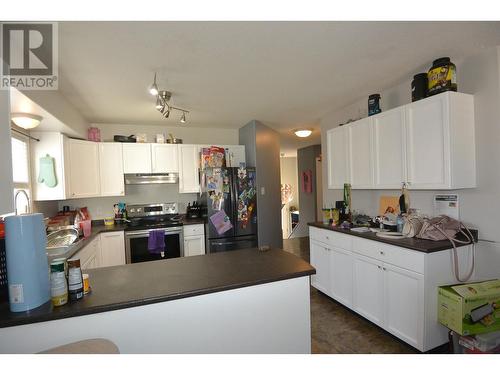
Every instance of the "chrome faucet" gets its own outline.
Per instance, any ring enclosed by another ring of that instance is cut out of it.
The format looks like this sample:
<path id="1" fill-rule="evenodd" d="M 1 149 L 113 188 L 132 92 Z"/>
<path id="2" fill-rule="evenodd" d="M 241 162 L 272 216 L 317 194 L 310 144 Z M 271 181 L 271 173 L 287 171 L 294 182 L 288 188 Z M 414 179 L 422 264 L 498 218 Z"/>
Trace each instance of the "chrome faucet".
<path id="1" fill-rule="evenodd" d="M 17 204 L 17 199 L 20 193 L 23 193 L 25 196 L 27 200 L 28 206 L 28 212 L 26 213 L 30 213 L 31 211 L 30 203 L 30 199 L 28 195 L 25 190 L 18 190 L 15 195 L 14 199 L 15 209 L 15 214 L 18 215 Z"/>

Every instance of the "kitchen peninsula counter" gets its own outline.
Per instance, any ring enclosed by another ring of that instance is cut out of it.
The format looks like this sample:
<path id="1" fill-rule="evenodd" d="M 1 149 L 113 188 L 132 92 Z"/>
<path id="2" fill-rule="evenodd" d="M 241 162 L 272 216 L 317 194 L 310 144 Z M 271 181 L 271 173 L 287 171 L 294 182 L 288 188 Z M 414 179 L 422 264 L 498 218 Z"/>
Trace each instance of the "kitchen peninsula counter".
<path id="1" fill-rule="evenodd" d="M 63 321 L 84 321 L 89 318 L 79 339 L 85 339 L 90 334 L 86 330 L 96 323 L 96 319 L 105 315 L 114 316 L 109 322 L 142 326 L 141 332 L 146 332 L 153 327 L 165 325 L 174 330 L 179 329 L 179 324 L 184 324 L 183 331 L 199 327 L 193 333 L 195 337 L 210 328 L 198 326 L 202 323 L 221 328 L 227 324 L 235 329 L 241 329 L 242 341 L 245 336 L 244 331 L 255 324 L 254 330 L 260 325 L 279 324 L 278 329 L 289 329 L 291 336 L 295 332 L 307 342 L 283 346 L 283 352 L 303 352 L 310 348 L 310 336 L 306 341 L 305 336 L 310 335 L 309 306 L 309 276 L 315 273 L 315 269 L 303 260 L 282 250 L 260 251 L 256 248 L 236 251 L 103 268 L 88 270 L 92 292 L 80 301 L 54 308 L 49 303 L 27 313 L 11 313 L 6 302 L 0 304 L 0 343 L 0 352 L 17 352 L 11 341 L 20 340 L 23 335 L 10 337 L 6 334 L 8 330 L 22 329 L 29 337 L 28 327 L 37 327 L 41 335 L 45 326 L 56 331 L 63 332 Z M 231 347 L 223 345 L 204 349 L 193 344 L 192 350 L 186 350 L 190 345 L 179 345 L 175 351 L 167 344 L 168 349 L 144 345 L 152 350 L 141 351 L 137 343 L 132 344 L 127 336 L 118 340 L 114 335 L 125 328 L 116 327 L 117 333 L 108 326 L 98 337 L 109 338 L 117 344 L 122 352 L 178 352 L 231 352 Z M 273 342 L 262 344 L 275 329 L 270 327 L 270 332 L 253 333 L 256 337 L 263 335 L 260 348 L 243 343 L 239 350 L 235 347 L 236 352 L 282 352 Z M 47 348 L 26 342 L 27 348 L 25 352 L 41 351 Z M 291 319 L 298 319 L 305 324 L 297 331 Z M 163 321 L 158 321 L 158 308 L 165 314 Z M 191 334 L 184 332 L 181 341 Z M 63 338 L 53 344 L 64 344 Z M 178 308 L 180 316 L 172 316 Z M 186 315 L 193 315 L 192 320 L 186 319 Z M 169 330 L 157 334 L 165 335 Z M 231 336 L 231 340 L 239 340 Z M 228 332 L 221 336 L 232 334 Z M 129 337 L 135 342 L 136 338 Z M 284 317 L 288 313 L 290 318 Z M 131 321 L 124 321 L 125 317 Z"/>

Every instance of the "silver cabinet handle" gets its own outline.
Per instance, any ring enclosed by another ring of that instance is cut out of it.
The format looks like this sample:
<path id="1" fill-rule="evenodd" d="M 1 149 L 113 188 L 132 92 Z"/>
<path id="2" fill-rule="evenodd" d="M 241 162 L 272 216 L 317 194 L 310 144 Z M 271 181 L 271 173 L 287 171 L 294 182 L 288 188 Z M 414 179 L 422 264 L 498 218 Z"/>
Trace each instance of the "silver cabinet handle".
<path id="1" fill-rule="evenodd" d="M 386 268 L 384 267 L 381 268 L 385 271 L 386 271 Z"/>
<path id="2" fill-rule="evenodd" d="M 381 266 L 379 264 L 377 267 L 379 268 L 377 269 L 381 269 Z"/>
<path id="3" fill-rule="evenodd" d="M 384 251 L 380 251 L 380 255 L 384 255 Z"/>

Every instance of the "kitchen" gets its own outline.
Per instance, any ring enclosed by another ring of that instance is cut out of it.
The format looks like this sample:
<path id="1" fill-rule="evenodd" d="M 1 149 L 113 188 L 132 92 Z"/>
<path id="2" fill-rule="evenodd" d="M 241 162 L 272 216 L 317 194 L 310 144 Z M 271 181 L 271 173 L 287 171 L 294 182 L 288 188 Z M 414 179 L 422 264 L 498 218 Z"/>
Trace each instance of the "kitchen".
<path id="1" fill-rule="evenodd" d="M 74 217 L 76 208 L 84 208 L 83 220 L 93 220 L 89 235 L 63 251 L 66 258 L 79 258 L 83 272 L 89 275 L 91 291 L 83 300 L 28 316 L 1 317 L 6 340 L 1 351 L 35 353 L 83 338 L 77 335 L 54 337 L 27 344 L 30 337 L 44 338 L 57 321 L 66 332 L 77 319 L 93 329 L 85 337 L 93 337 L 108 324 L 106 335 L 124 353 L 152 352 L 173 353 L 309 353 L 322 345 L 311 331 L 311 310 L 315 310 L 308 293 L 321 298 L 331 298 L 350 308 L 351 302 L 342 303 L 342 295 L 320 284 L 326 267 L 314 257 L 313 240 L 327 248 L 331 239 L 345 261 L 360 254 L 353 250 L 371 252 L 369 242 L 315 224 L 310 227 L 312 265 L 276 250 L 283 247 L 280 221 L 279 182 L 280 143 L 289 143 L 291 130 L 272 126 L 272 121 L 251 120 L 245 111 L 238 122 L 223 113 L 210 113 L 210 124 L 195 109 L 201 106 L 199 96 L 188 101 L 183 91 L 191 87 L 164 67 L 145 68 L 132 79 L 137 90 L 124 99 L 111 98 L 106 106 L 94 104 L 93 113 L 75 97 L 63 107 L 63 94 L 13 90 L 3 102 L 11 115 L 29 110 L 43 118 L 37 128 L 29 131 L 29 161 L 32 178 L 29 193 L 34 212 L 43 212 L 45 217 Z M 463 119 L 473 115 L 458 142 L 463 150 L 449 157 L 454 178 L 440 186 L 409 188 L 412 206 L 432 214 L 435 192 L 457 193 L 460 197 L 460 219 L 478 231 L 479 240 L 498 241 L 497 234 L 486 210 L 495 204 L 496 176 L 486 154 L 498 152 L 489 137 L 496 132 L 492 127 L 498 109 L 489 101 L 498 96 L 498 65 L 498 41 L 488 32 L 498 24 L 466 29 L 484 37 L 489 47 L 482 51 L 469 47 L 450 55 L 457 66 L 458 93 L 443 93 L 426 100 L 446 98 L 438 106 Z M 380 196 L 398 196 L 402 178 L 393 172 L 409 159 L 394 150 L 408 141 L 397 142 L 393 133 L 385 133 L 381 156 L 386 170 L 363 164 L 370 157 L 357 153 L 342 153 L 343 142 L 331 135 L 349 131 L 355 142 L 372 144 L 371 135 L 366 136 L 360 123 L 374 122 L 395 112 L 406 121 L 406 111 L 412 111 L 408 78 L 429 67 L 441 51 L 435 44 L 432 51 L 407 68 L 400 59 L 397 85 L 385 85 L 379 81 L 367 83 L 362 95 L 352 95 L 347 105 L 325 113 L 318 124 L 312 125 L 314 137 L 305 142 L 321 143 L 323 156 L 323 206 L 331 208 L 330 202 L 343 201 L 344 182 L 351 182 L 352 209 L 375 217 Z M 115 334 L 126 319 L 141 320 L 135 308 L 153 317 L 174 308 L 177 315 L 165 328 L 188 327 L 196 305 L 209 316 L 197 333 L 179 328 L 173 341 L 144 321 L 134 334 L 151 341 L 141 349 L 131 344 L 125 335 Z M 86 52 L 83 36 L 88 34 L 87 24 L 59 23 L 61 44 L 80 42 L 82 53 L 60 47 L 61 65 L 75 63 L 83 72 L 93 63 L 80 57 Z M 394 255 L 393 263 L 378 263 L 398 266 L 429 278 L 426 267 L 439 255 L 444 268 L 449 266 L 448 252 L 414 254 L 407 248 Z M 384 322 L 376 325 L 422 353 L 445 344 L 442 337 L 425 341 L 430 329 L 441 330 L 435 318 L 421 321 L 423 329 L 407 340 Z M 478 241 L 476 272 L 481 272 L 481 279 L 497 277 L 495 263 L 481 255 L 497 246 L 492 242 Z M 103 102 L 102 86 L 119 85 L 119 73 L 112 83 L 102 83 L 95 89 L 86 77 L 77 80 L 90 101 Z M 225 325 L 243 330 L 235 346 L 230 346 L 231 334 L 220 338 L 219 346 L 207 347 L 206 341 Z M 173 107 L 167 118 L 155 108 L 160 97 L 147 93 L 154 84 L 159 92 L 174 87 L 168 105 Z M 370 119 L 365 115 L 368 94 L 381 90 L 383 112 Z M 252 310 L 255 317 L 217 319 L 216 303 L 225 303 L 244 317 Z M 430 146 L 425 160 L 433 178 L 440 167 Z M 42 159 L 50 155 L 57 185 L 50 182 L 52 175 L 41 173 Z M 368 171 L 370 179 L 376 169 L 383 178 L 394 178 L 386 185 L 351 173 Z M 149 240 L 152 232 L 161 232 L 164 248 L 149 249 Z M 417 307 L 428 306 L 436 293 L 426 291 Z M 117 30 L 122 33 L 129 27 L 150 31 L 151 25 L 118 25 Z M 110 33 L 115 25 L 95 25 L 96 33 Z M 361 316 L 372 322 L 377 319 L 352 308 L 352 320 Z M 136 142 L 115 142 L 115 136 L 133 136 Z M 430 140 L 440 136 L 432 124 L 427 129 Z M 258 320 L 267 311 L 274 311 L 271 321 Z M 139 284 L 125 295 L 119 291 L 134 283 Z M 113 118 L 107 117 L 108 108 L 119 108 Z M 350 175 L 342 176 L 344 164 L 351 167 Z M 116 280 L 116 286 L 104 277 L 106 271 Z M 434 281 L 440 285 L 452 283 L 454 279 Z M 326 30 L 310 26 L 318 36 Z M 100 143 L 90 139 L 98 130 Z M 254 301 L 254 309 L 241 301 Z M 219 121 L 232 126 L 212 126 Z M 271 303 L 267 297 L 282 295 Z M 336 125 L 363 117 L 351 124 Z M 409 261 L 397 258 L 407 253 Z M 391 118 L 393 129 L 400 123 Z M 367 151 L 366 146 L 349 149 Z M 249 264 L 260 271 L 249 272 Z M 101 322 L 95 314 L 106 314 Z M 228 194 L 221 202 L 219 194 Z M 260 325 L 267 329 L 255 332 Z M 69 99 L 73 94 L 65 87 Z M 62 256 L 57 252 L 50 260 Z M 454 170 L 460 164 L 464 171 Z M 162 272 L 164 279 L 154 277 Z M 309 276 L 313 287 L 309 292 Z"/>

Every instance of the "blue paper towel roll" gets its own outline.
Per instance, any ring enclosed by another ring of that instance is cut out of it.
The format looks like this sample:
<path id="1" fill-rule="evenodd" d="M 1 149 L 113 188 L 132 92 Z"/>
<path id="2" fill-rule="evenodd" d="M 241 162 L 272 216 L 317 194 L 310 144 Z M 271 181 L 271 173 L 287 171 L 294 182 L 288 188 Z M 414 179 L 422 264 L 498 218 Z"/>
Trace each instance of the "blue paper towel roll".
<path id="1" fill-rule="evenodd" d="M 11 312 L 20 312 L 33 309 L 49 301 L 50 297 L 49 267 L 46 252 L 46 232 L 42 213 L 11 216 L 5 218 L 5 234 L 7 269 L 10 308 Z"/>

